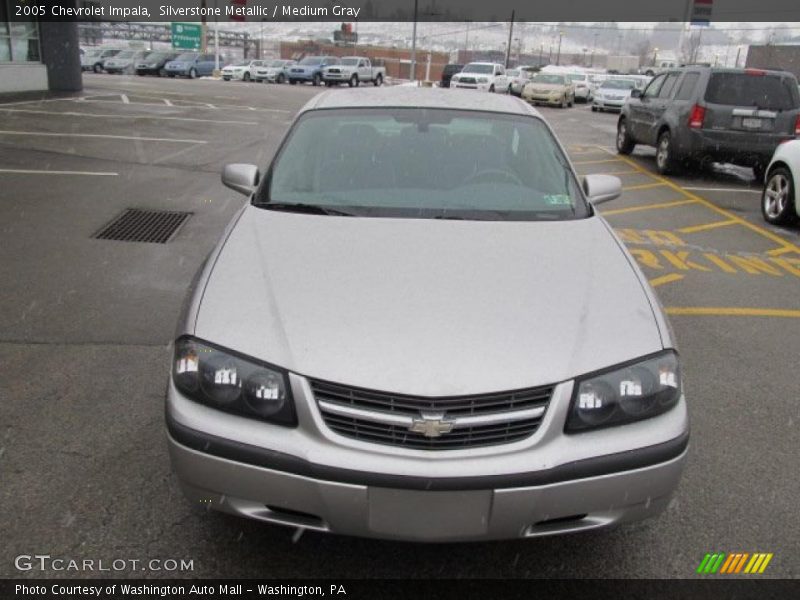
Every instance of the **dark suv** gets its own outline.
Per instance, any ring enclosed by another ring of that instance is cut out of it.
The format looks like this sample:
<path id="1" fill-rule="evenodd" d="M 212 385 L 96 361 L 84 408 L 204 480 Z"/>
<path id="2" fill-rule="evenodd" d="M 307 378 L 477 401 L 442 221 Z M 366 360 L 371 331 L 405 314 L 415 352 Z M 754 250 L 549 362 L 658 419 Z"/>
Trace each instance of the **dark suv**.
<path id="1" fill-rule="evenodd" d="M 796 78 L 788 72 L 756 69 L 733 69 L 687 66 L 669 70 L 655 77 L 643 91 L 635 90 L 622 109 L 617 128 L 617 149 L 622 154 L 630 154 L 637 143 L 656 147 L 656 165 L 659 172 L 665 174 L 676 172 L 685 163 L 725 162 L 751 167 L 760 181 L 776 147 L 782 142 L 800 136 L 800 95 Z"/>
<path id="2" fill-rule="evenodd" d="M 463 69 L 464 65 L 460 64 L 447 64 L 444 68 L 441 77 L 440 83 L 440 87 L 445 88 L 449 88 L 452 76 L 458 73 Z"/>

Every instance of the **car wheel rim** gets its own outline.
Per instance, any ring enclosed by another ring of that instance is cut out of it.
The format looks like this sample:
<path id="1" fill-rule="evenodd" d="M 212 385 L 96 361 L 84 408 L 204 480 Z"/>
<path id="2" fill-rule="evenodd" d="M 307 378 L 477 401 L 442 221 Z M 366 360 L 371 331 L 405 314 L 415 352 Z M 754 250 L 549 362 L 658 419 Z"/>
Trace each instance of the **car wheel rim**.
<path id="1" fill-rule="evenodd" d="M 669 142 L 668 138 L 664 138 L 659 144 L 657 153 L 656 158 L 658 166 L 663 168 L 666 164 L 669 151 Z"/>
<path id="2" fill-rule="evenodd" d="M 771 218 L 777 218 L 783 213 L 788 199 L 789 183 L 787 179 L 781 174 L 776 174 L 770 180 L 765 192 L 764 204 L 766 214 Z"/>

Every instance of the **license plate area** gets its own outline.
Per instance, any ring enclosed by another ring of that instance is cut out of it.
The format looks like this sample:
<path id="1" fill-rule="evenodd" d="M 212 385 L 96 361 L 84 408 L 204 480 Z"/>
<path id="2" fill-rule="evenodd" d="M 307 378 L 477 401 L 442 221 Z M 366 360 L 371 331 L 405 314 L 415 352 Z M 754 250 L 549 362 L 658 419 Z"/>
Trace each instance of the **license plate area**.
<path id="1" fill-rule="evenodd" d="M 742 117 L 742 127 L 746 129 L 752 129 L 757 130 L 762 128 L 762 119 L 758 118 L 750 117 Z"/>
<path id="2" fill-rule="evenodd" d="M 425 491 L 378 488 L 369 488 L 369 529 L 377 534 L 396 535 L 401 531 L 404 537 L 410 536 L 422 540 L 430 538 L 441 539 L 480 535 L 487 532 L 493 492 L 488 490 L 468 491 Z"/>

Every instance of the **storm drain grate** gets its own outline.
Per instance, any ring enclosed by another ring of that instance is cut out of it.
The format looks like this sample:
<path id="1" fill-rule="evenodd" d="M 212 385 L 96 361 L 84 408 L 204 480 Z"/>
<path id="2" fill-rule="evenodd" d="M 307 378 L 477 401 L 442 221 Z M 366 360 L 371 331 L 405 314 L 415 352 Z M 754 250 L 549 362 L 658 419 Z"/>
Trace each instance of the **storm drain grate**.
<path id="1" fill-rule="evenodd" d="M 192 213 L 179 211 L 167 211 L 132 209 L 126 209 L 123 213 L 106 225 L 93 237 L 97 239 L 152 243 L 165 243 L 169 241 Z"/>

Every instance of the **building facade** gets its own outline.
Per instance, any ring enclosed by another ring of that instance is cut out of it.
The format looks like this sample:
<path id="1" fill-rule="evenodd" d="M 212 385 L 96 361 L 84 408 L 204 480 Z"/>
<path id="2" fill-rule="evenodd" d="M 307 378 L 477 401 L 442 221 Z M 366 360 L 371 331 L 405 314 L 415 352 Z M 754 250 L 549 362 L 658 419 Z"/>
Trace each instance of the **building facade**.
<path id="1" fill-rule="evenodd" d="M 38 91 L 77 91 L 82 89 L 82 83 L 77 23 L 71 22 L 61 22 L 41 21 L 32 17 L 22 21 L 19 17 L 11 18 L 11 12 L 15 3 L 10 0 L 0 0 L 0 93 Z"/>

